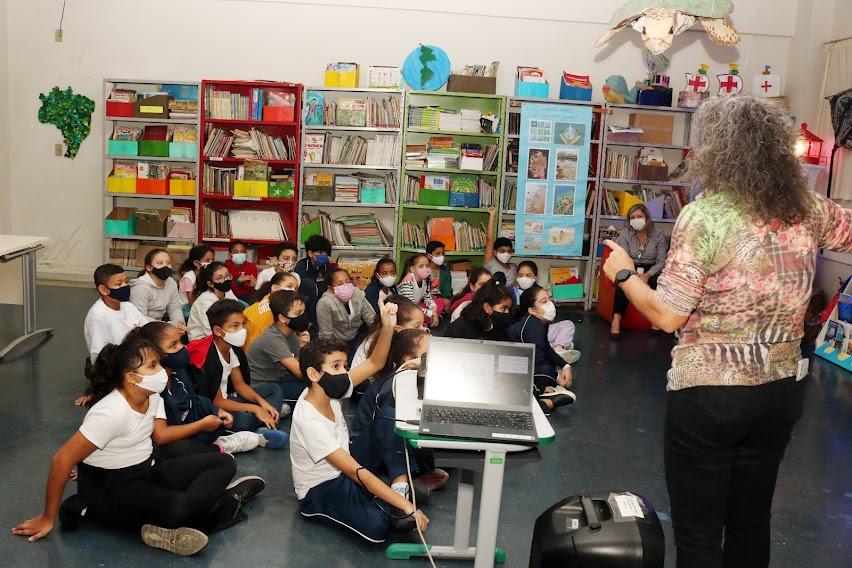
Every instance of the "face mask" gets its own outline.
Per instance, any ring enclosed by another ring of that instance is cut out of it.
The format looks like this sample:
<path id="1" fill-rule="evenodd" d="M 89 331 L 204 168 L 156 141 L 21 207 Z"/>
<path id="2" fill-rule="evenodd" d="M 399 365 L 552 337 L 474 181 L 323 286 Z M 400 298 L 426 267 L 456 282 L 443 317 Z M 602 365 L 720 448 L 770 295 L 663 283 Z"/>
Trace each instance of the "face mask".
<path id="1" fill-rule="evenodd" d="M 246 253 L 235 253 L 233 254 L 232 255 L 232 259 L 233 263 L 237 265 L 241 265 L 245 263 L 246 261 Z"/>
<path id="2" fill-rule="evenodd" d="M 200 267 L 201 269 L 205 268 L 211 264 L 212 262 L 212 261 L 210 262 L 204 262 L 200 263 Z"/>
<path id="3" fill-rule="evenodd" d="M 555 318 L 556 314 L 556 309 L 555 304 L 551 301 L 547 301 L 549 302 L 541 307 L 543 319 L 551 323 Z"/>
<path id="4" fill-rule="evenodd" d="M 308 314 L 304 313 L 300 315 L 289 319 L 289 323 L 285 324 L 292 330 L 300 333 L 308 330 L 309 323 Z"/>
<path id="5" fill-rule="evenodd" d="M 293 268 L 294 268 L 295 264 L 293 261 L 287 260 L 285 261 L 279 261 L 279 267 L 285 272 L 292 272 Z"/>
<path id="6" fill-rule="evenodd" d="M 162 266 L 164 267 L 155 268 L 150 272 L 160 280 L 165 280 L 172 276 L 173 272 L 173 268 L 166 266 Z"/>
<path id="7" fill-rule="evenodd" d="M 329 260 L 329 256 L 324 254 L 320 254 L 315 257 L 316 258 L 315 262 L 318 267 L 323 267 L 327 265 Z"/>
<path id="8" fill-rule="evenodd" d="M 646 220 L 643 218 L 634 218 L 629 221 L 632 228 L 637 231 L 640 231 L 645 228 L 646 224 Z"/>
<path id="9" fill-rule="evenodd" d="M 529 289 L 536 281 L 534 277 L 523 276 L 516 278 L 516 282 L 519 288 L 523 290 Z"/>
<path id="10" fill-rule="evenodd" d="M 333 287 L 333 292 L 335 296 L 342 302 L 348 302 L 352 297 L 354 293 L 354 285 L 350 282 Z"/>
<path id="11" fill-rule="evenodd" d="M 510 313 L 496 312 L 491 313 L 491 319 L 494 329 L 502 330 L 508 328 L 513 322 L 513 318 Z"/>
<path id="12" fill-rule="evenodd" d="M 431 262 L 438 266 L 444 265 L 443 264 L 445 259 L 443 255 L 437 255 L 431 257 Z"/>
<path id="13" fill-rule="evenodd" d="M 118 288 L 109 289 L 109 297 L 120 302 L 126 302 L 130 300 L 130 295 L 131 289 L 130 285 L 124 285 Z"/>
<path id="14" fill-rule="evenodd" d="M 230 290 L 232 282 L 231 280 L 226 280 L 219 283 L 213 283 L 213 287 L 220 291 L 224 293 Z"/>
<path id="15" fill-rule="evenodd" d="M 396 280 L 396 276 L 394 275 L 392 276 L 383 276 L 378 279 L 381 284 L 386 287 L 391 287 L 395 284 Z"/>
<path id="16" fill-rule="evenodd" d="M 508 263 L 511 258 L 512 254 L 507 252 L 503 252 L 501 253 L 497 253 L 496 256 L 499 261 L 504 264 Z"/>
<path id="17" fill-rule="evenodd" d="M 415 273 L 418 278 L 423 279 L 427 278 L 427 277 L 431 276 L 431 270 L 428 266 L 426 267 L 420 268 L 415 270 Z"/>
<path id="18" fill-rule="evenodd" d="M 167 385 L 168 381 L 168 372 L 162 368 L 158 372 L 152 375 L 144 375 L 137 373 L 132 373 L 142 378 L 142 380 L 135 385 L 152 393 L 161 393 Z"/>
<path id="19" fill-rule="evenodd" d="M 232 346 L 238 347 L 242 347 L 245 343 L 247 336 L 248 330 L 244 328 L 238 331 L 234 332 L 226 332 L 224 335 L 224 340 Z"/>
<path id="20" fill-rule="evenodd" d="M 183 348 L 177 352 L 166 354 L 162 361 L 162 364 L 170 369 L 175 369 L 184 368 L 188 366 L 190 362 L 190 357 L 187 348 Z"/>
<path id="21" fill-rule="evenodd" d="M 351 383 L 348 373 L 345 373 L 334 375 L 324 372 L 318 383 L 323 390 L 330 398 L 339 399 L 343 397 L 349 390 Z"/>

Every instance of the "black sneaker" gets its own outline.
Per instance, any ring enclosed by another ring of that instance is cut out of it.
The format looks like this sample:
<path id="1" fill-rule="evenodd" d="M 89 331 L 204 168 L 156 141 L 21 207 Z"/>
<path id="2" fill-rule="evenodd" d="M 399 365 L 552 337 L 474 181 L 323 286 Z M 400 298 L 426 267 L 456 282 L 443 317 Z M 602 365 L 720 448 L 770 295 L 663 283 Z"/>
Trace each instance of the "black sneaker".
<path id="1" fill-rule="evenodd" d="M 415 517 L 414 515 L 403 516 L 406 514 L 403 511 L 393 507 L 391 510 L 393 516 L 392 525 L 393 530 L 400 531 L 412 531 L 417 529 Z"/>
<path id="2" fill-rule="evenodd" d="M 226 492 L 232 494 L 240 501 L 241 505 L 251 499 L 262 491 L 265 487 L 266 483 L 260 476 L 245 476 L 232 481 L 226 488 Z"/>

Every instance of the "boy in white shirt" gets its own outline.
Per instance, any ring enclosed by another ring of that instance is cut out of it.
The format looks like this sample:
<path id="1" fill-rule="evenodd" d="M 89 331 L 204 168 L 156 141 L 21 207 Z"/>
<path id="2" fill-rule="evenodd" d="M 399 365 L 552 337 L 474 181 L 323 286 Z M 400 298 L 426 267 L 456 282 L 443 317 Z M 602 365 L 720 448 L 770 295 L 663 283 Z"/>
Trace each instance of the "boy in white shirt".
<path id="1" fill-rule="evenodd" d="M 347 345 L 333 338 L 319 339 L 307 344 L 300 352 L 300 370 L 310 386 L 302 394 L 293 414 L 290 443 L 290 453 L 295 491 L 300 502 L 300 514 L 329 524 L 345 526 L 370 542 L 383 542 L 393 528 L 413 528 L 416 524 L 424 531 L 427 527 L 429 519 L 401 494 L 359 464 L 349 453 L 349 437 L 339 399 L 349 396 L 355 387 L 380 370 L 386 360 L 396 320 L 396 306 L 391 304 L 380 308 L 383 326 L 372 355 L 364 364 L 346 372 Z M 395 521 L 408 521 L 407 527 Z"/>

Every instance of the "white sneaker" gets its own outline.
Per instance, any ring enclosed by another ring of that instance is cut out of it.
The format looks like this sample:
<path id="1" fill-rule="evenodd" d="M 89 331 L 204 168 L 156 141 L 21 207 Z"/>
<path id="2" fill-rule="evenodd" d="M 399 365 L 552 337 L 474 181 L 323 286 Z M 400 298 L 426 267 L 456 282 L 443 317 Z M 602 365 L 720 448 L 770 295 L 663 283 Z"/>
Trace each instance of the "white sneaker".
<path id="1" fill-rule="evenodd" d="M 581 356 L 581 352 L 577 350 L 571 349 L 559 348 L 555 348 L 554 351 L 559 355 L 569 364 L 573 364 L 579 360 Z"/>
<path id="2" fill-rule="evenodd" d="M 241 431 L 217 438 L 214 443 L 220 447 L 225 452 L 230 454 L 250 451 L 259 446 L 261 436 L 254 432 L 246 431 Z"/>
<path id="3" fill-rule="evenodd" d="M 290 404 L 286 403 L 282 403 L 282 405 L 280 409 L 280 419 L 283 419 L 288 416 L 292 413 L 292 408 Z"/>

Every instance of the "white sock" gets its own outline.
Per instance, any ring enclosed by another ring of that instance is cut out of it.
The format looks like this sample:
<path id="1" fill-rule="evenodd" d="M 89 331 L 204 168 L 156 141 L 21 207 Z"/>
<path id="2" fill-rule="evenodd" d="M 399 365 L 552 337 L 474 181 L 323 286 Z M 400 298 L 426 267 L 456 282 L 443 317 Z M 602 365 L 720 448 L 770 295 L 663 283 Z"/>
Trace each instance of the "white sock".
<path id="1" fill-rule="evenodd" d="M 406 482 L 396 482 L 391 485 L 391 488 L 402 496 L 403 498 L 408 499 L 409 497 L 409 484 Z"/>

